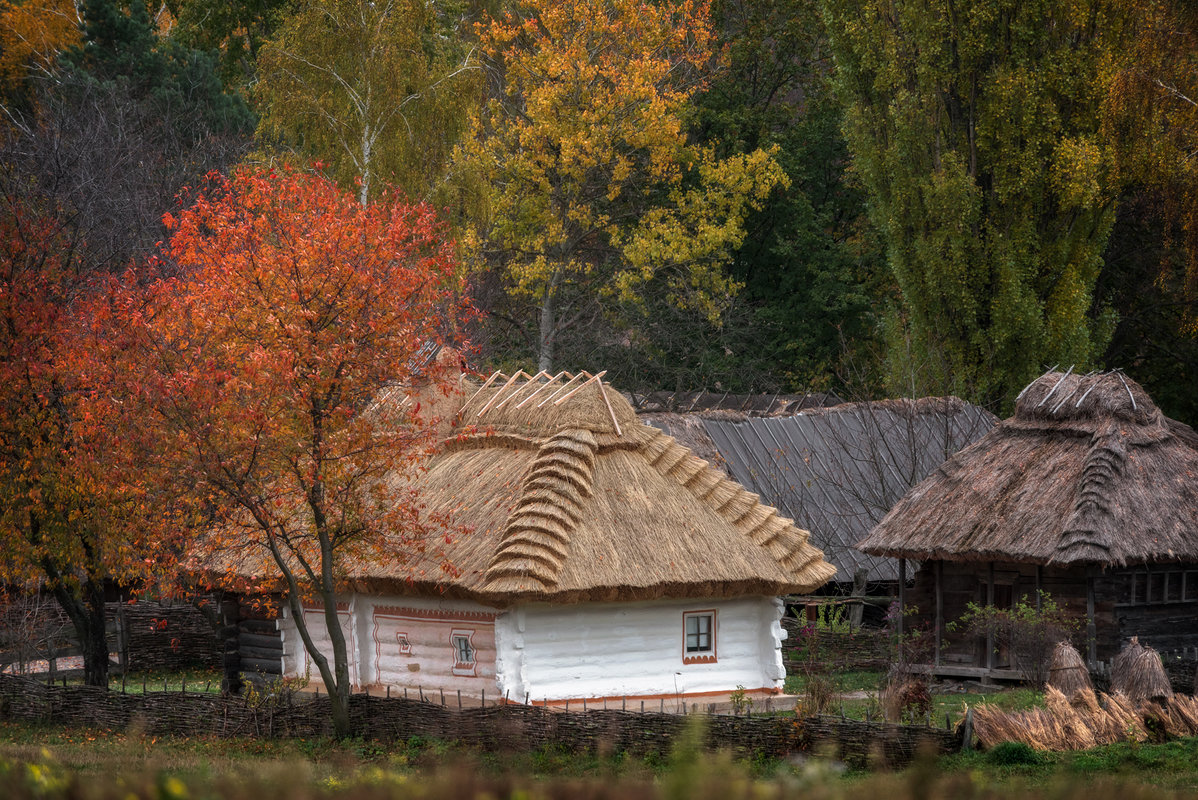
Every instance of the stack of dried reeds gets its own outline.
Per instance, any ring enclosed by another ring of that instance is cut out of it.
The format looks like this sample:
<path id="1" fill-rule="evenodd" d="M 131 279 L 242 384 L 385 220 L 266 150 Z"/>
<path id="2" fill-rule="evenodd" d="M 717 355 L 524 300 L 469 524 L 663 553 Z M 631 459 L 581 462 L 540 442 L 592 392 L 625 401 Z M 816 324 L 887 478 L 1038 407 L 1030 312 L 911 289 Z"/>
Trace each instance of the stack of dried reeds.
<path id="1" fill-rule="evenodd" d="M 1054 647 L 1049 669 L 1048 685 L 1058 690 L 1067 698 L 1072 698 L 1078 691 L 1094 691 L 1088 668 L 1080 653 L 1067 640 L 1062 640 Z"/>
<path id="2" fill-rule="evenodd" d="M 1055 687 L 1046 688 L 1045 708 L 1012 713 L 984 704 L 974 709 L 974 730 L 983 746 L 988 747 L 1003 741 L 1018 741 L 1040 750 L 1076 750 L 1121 741 L 1145 741 L 1150 735 L 1168 737 L 1186 737 L 1198 735 L 1198 698 L 1184 695 L 1158 696 L 1136 702 L 1121 693 L 1106 694 L 1088 689 L 1079 690 L 1068 699 Z"/>
<path id="3" fill-rule="evenodd" d="M 1158 651 L 1140 644 L 1137 637 L 1133 637 L 1114 658 L 1111 668 L 1111 686 L 1112 692 L 1122 693 L 1133 702 L 1138 703 L 1151 700 L 1164 700 L 1173 696 L 1171 685 Z"/>

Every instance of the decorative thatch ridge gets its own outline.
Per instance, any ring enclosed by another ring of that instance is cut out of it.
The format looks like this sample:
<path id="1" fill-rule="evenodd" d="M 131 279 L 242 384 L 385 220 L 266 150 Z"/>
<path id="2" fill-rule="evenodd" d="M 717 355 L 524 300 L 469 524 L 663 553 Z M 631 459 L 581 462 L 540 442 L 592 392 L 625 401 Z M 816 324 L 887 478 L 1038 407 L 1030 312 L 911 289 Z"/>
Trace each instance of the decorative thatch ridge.
<path id="1" fill-rule="evenodd" d="M 500 607 L 519 601 L 576 602 L 595 600 L 645 600 L 663 597 L 727 597 L 810 592 L 828 581 L 836 571 L 808 541 L 808 534 L 661 431 L 640 424 L 627 400 L 590 373 L 518 374 L 495 373 L 480 384 L 463 377 L 453 397 L 422 398 L 421 406 L 440 418 L 444 446 L 411 481 L 430 516 L 450 519 L 464 532 L 431 542 L 426 551 L 407 563 L 376 561 L 350 564 L 344 576 L 347 585 L 363 591 L 464 597 Z M 217 556 L 208 561 L 212 572 L 231 570 L 243 576 L 274 573 L 267 561 L 238 555 L 236 559 Z"/>
<path id="2" fill-rule="evenodd" d="M 1039 563 L 1120 565 L 1198 559 L 1198 435 L 1186 425 L 1166 418 L 1138 384 L 1118 371 L 1085 375 L 1049 372 L 1030 384 L 1017 398 L 1015 415 L 951 458 L 903 498 L 858 546 L 867 553 L 920 559 L 993 560 Z"/>
<path id="3" fill-rule="evenodd" d="M 586 429 L 568 429 L 553 436 L 541 449 L 524 484 L 524 493 L 508 522 L 499 548 L 492 559 L 486 574 L 488 588 L 498 591 L 522 587 L 520 579 L 536 581 L 543 590 L 556 586 L 558 573 L 567 555 L 571 532 L 582 516 L 585 499 L 591 496 L 596 443 L 594 436 Z M 514 586 L 505 579 L 517 581 Z"/>

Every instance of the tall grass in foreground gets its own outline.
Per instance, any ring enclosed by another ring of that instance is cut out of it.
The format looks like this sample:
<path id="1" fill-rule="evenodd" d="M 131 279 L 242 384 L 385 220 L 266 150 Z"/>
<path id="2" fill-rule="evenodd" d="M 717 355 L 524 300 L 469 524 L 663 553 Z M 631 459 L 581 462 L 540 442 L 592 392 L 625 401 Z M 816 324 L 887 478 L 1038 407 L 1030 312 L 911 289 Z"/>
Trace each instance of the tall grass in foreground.
<path id="1" fill-rule="evenodd" d="M 351 764 L 331 775 L 318 776 L 307 761 L 253 764 L 240 771 L 150 769 L 122 774 L 77 773 L 56 760 L 47 750 L 28 760 L 0 760 L 0 797 L 24 800 L 367 800 L 619 800 L 724 800 L 735 797 L 756 800 L 1012 800 L 1162 800 L 1195 796 L 1193 790 L 1180 791 L 1142 784 L 1129 777 L 1088 779 L 1031 751 L 977 755 L 974 761 L 1000 770 L 972 768 L 945 773 L 934 759 L 924 759 L 907 771 L 846 780 L 833 764 L 819 759 L 781 765 L 771 777 L 751 777 L 745 764 L 734 762 L 729 755 L 704 753 L 690 743 L 682 744 L 659 775 L 644 771 L 591 777 L 535 779 L 521 774 L 490 772 L 467 760 L 446 764 L 426 773 L 401 772 L 369 764 Z"/>

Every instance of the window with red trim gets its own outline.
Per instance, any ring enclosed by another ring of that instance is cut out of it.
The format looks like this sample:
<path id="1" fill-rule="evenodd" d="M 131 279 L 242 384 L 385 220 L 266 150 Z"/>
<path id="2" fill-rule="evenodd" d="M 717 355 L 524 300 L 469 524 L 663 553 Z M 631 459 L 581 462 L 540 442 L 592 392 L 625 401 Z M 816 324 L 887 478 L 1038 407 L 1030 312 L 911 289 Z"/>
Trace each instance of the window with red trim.
<path id="1" fill-rule="evenodd" d="M 684 613 L 683 661 L 687 664 L 698 663 L 714 663 L 716 659 L 716 614 L 714 610 Z"/>

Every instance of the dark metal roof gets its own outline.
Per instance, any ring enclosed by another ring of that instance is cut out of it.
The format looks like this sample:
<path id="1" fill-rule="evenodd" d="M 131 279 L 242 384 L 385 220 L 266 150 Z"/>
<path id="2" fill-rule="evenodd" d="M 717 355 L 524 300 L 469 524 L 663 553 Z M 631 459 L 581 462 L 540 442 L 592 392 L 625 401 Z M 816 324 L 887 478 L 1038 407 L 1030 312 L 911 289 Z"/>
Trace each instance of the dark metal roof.
<path id="1" fill-rule="evenodd" d="M 852 581 L 856 569 L 867 569 L 871 581 L 897 580 L 897 560 L 864 554 L 854 548 L 906 492 L 954 453 L 987 433 L 998 421 L 990 412 L 955 398 L 926 398 L 849 404 L 809 410 L 788 417 L 749 417 L 741 420 L 704 418 L 702 422 L 732 477 L 811 533 L 811 540 L 838 569 L 835 581 Z"/>

